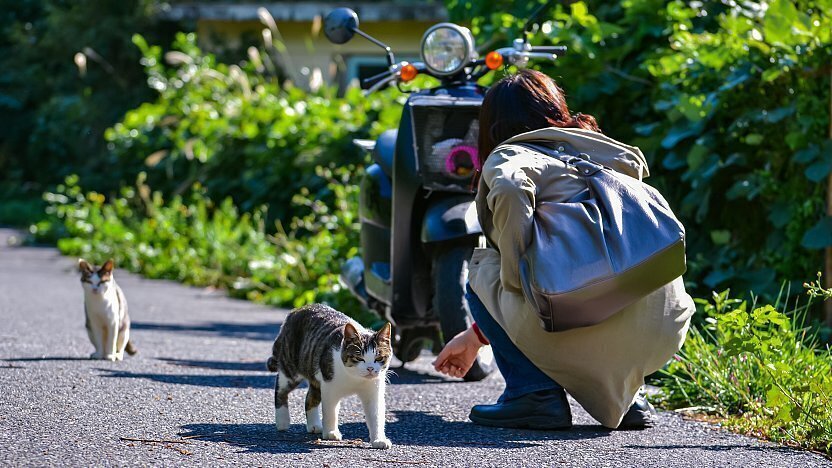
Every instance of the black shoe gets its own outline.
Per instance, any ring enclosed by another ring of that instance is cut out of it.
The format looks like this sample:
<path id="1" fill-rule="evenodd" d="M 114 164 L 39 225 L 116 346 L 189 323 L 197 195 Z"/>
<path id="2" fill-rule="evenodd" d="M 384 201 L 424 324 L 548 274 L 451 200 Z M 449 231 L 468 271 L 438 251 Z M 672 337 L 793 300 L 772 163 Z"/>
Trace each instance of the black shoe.
<path id="1" fill-rule="evenodd" d="M 658 421 L 658 414 L 654 408 L 647 400 L 644 396 L 639 394 L 632 405 L 623 417 L 618 429 L 642 429 L 655 426 Z"/>
<path id="2" fill-rule="evenodd" d="M 571 411 L 564 389 L 547 390 L 530 393 L 510 400 L 490 405 L 477 405 L 472 408 L 469 415 L 470 420 L 477 424 L 489 426 L 513 428 L 548 429 L 563 429 L 572 427 L 571 416 Z"/>

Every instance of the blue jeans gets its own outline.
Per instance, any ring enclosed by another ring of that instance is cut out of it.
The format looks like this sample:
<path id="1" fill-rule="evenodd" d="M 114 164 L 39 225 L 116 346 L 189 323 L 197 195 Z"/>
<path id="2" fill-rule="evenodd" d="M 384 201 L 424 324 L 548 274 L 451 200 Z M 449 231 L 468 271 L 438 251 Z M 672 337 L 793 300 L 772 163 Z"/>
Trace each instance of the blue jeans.
<path id="1" fill-rule="evenodd" d="M 506 383 L 506 387 L 498 402 L 510 400 L 535 391 L 563 389 L 562 387 L 539 369 L 516 347 L 502 328 L 493 318 L 486 309 L 484 305 L 468 284 L 466 290 L 466 296 L 471 314 L 483 334 L 491 344 L 495 362 Z"/>

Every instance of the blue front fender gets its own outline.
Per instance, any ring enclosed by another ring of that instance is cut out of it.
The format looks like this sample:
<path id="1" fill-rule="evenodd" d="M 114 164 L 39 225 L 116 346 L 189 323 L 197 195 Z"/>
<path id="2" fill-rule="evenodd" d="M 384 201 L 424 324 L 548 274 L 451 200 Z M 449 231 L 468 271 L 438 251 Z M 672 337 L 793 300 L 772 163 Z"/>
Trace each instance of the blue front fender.
<path id="1" fill-rule="evenodd" d="M 458 196 L 442 199 L 432 204 L 426 211 L 421 230 L 421 242 L 427 243 L 444 241 L 478 234 L 482 232 L 478 219 L 474 202 L 470 196 Z"/>

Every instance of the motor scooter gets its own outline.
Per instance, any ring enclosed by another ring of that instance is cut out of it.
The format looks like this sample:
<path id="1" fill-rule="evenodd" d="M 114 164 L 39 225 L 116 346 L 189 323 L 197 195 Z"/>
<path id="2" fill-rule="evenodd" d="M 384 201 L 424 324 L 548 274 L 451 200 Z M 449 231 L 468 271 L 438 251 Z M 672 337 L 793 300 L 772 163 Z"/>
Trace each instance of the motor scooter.
<path id="1" fill-rule="evenodd" d="M 360 185 L 359 206 L 361 257 L 350 258 L 342 268 L 341 281 L 362 302 L 394 325 L 393 352 L 404 363 L 415 360 L 430 341 L 435 353 L 451 338 L 469 326 L 470 316 L 465 296 L 468 263 L 474 248 L 484 243 L 474 204 L 474 176 L 478 168 L 477 149 L 478 131 L 478 114 L 486 89 L 476 82 L 488 72 L 510 65 L 525 67 L 530 59 L 554 60 L 567 49 L 562 46 L 532 47 L 527 40 L 530 27 L 548 5 L 544 5 L 533 14 L 526 26 L 523 38 L 514 40 L 513 46 L 494 50 L 481 59 L 475 48 L 474 37 L 468 28 L 451 23 L 435 24 L 424 33 L 421 45 L 421 62 L 397 62 L 390 47 L 360 30 L 357 13 L 347 8 L 338 8 L 328 14 L 324 23 L 325 36 L 334 44 L 343 44 L 358 34 L 384 49 L 388 60 L 388 70 L 366 80 L 368 94 L 394 83 L 398 87 L 422 73 L 441 81 L 436 87 L 411 93 L 404 106 L 398 129 L 386 130 L 375 140 L 354 140 L 355 144 L 371 153 L 373 164 L 368 167 Z M 485 378 L 492 370 L 479 359 L 463 379 L 473 382 Z"/>

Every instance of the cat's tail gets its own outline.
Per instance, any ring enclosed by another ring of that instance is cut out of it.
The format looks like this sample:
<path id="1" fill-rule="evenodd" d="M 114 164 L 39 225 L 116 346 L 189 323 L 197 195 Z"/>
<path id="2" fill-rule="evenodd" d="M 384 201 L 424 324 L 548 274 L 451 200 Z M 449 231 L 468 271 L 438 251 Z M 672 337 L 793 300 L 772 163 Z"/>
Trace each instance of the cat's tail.
<path id="1" fill-rule="evenodd" d="M 273 372 L 277 372 L 278 370 L 278 363 L 277 359 L 273 356 L 272 356 L 268 359 L 267 363 L 267 367 L 269 371 Z"/>
<path id="2" fill-rule="evenodd" d="M 128 340 L 128 341 L 125 347 L 125 350 L 128 355 L 135 355 L 138 351 L 138 350 L 132 341 Z"/>

